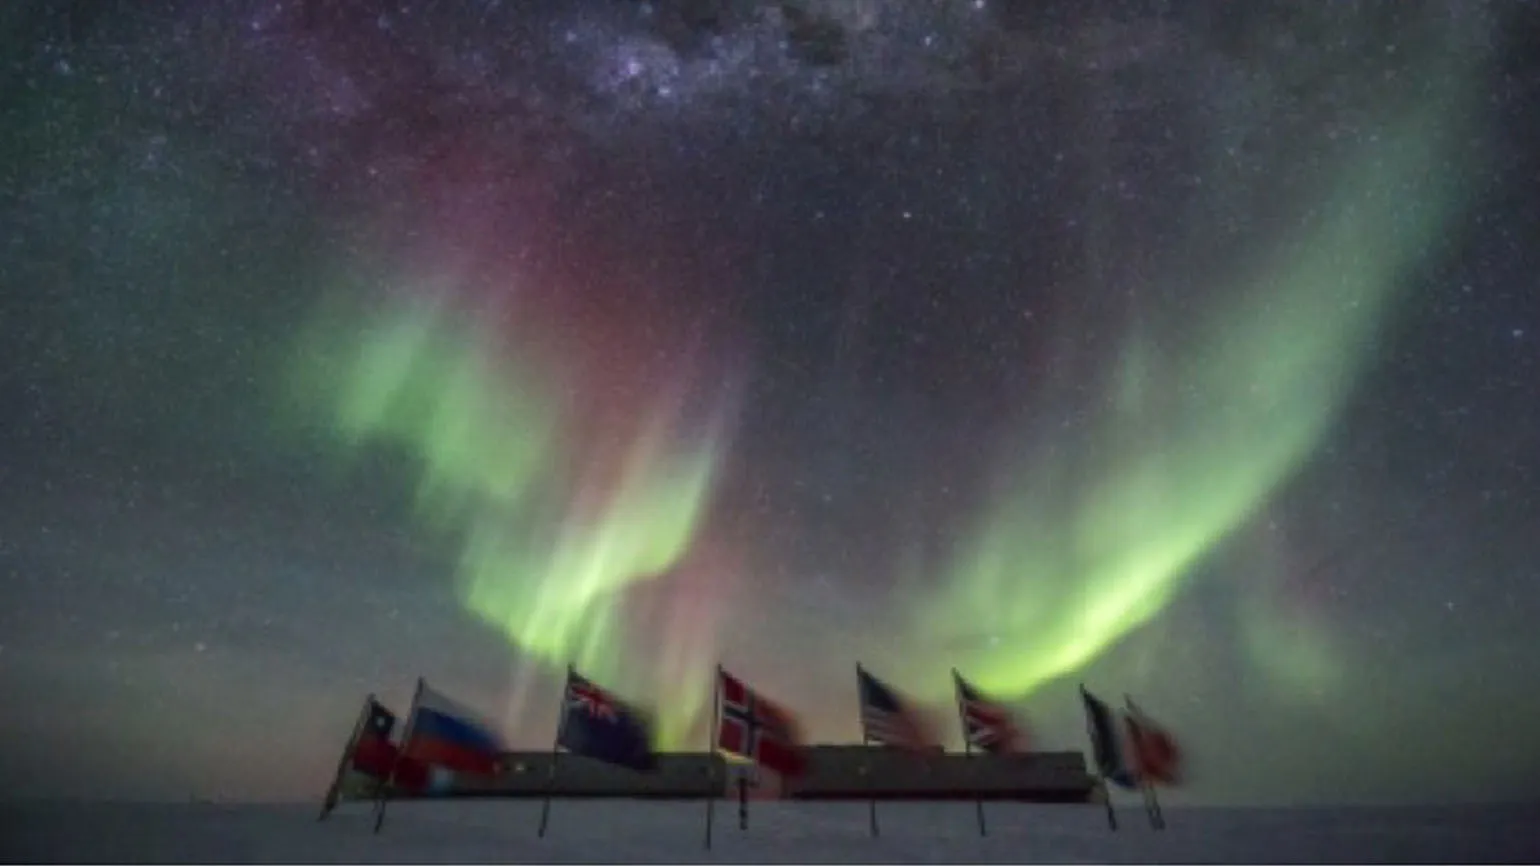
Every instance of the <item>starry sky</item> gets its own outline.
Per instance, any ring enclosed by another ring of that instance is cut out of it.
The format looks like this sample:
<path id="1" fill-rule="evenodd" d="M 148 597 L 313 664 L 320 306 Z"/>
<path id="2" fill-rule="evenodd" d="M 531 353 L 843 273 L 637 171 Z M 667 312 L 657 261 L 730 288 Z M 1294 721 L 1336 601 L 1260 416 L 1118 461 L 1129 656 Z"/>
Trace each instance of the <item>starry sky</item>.
<path id="1" fill-rule="evenodd" d="M 480 0 L 464 3 L 215 0 L 132 4 L 15 2 L 0 10 L 0 285 L 0 703 L 0 787 L 13 794 L 167 798 L 318 798 L 366 692 L 404 711 L 417 677 L 486 712 L 516 746 L 548 746 L 566 664 L 655 709 L 661 746 L 703 748 L 717 661 L 797 711 L 815 741 L 857 740 L 856 662 L 927 704 L 956 747 L 950 668 L 1017 706 L 1040 748 L 1086 748 L 1076 683 L 1117 701 L 1126 691 L 1180 735 L 1190 779 L 1174 800 L 1241 804 L 1530 798 L 1540 761 L 1540 620 L 1539 201 L 1540 71 L 1518 49 L 1538 35 L 1533 2 L 1164 3 L 1157 0 Z"/>

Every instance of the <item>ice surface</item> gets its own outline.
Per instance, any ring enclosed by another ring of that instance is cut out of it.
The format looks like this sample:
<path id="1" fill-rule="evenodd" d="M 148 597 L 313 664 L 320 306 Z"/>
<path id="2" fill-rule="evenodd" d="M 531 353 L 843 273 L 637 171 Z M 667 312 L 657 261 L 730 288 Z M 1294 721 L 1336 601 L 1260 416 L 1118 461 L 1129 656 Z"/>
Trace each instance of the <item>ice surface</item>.
<path id="1" fill-rule="evenodd" d="M 1540 862 L 1540 807 L 1435 809 L 1253 810 L 1167 810 L 1168 830 L 1154 833 L 1137 810 L 1120 812 L 1120 832 L 1109 833 L 1100 807 L 986 804 L 990 835 L 980 839 L 972 803 L 880 803 L 881 837 L 870 838 L 865 803 L 751 803 L 749 830 L 738 830 L 736 803 L 717 803 L 713 850 L 703 850 L 704 805 L 686 802 L 556 801 L 547 838 L 536 838 L 539 802 L 522 801 L 393 803 L 382 834 L 372 834 L 369 804 L 345 804 L 325 823 L 317 823 L 313 805 L 93 804 L 39 803 L 0 805 L 0 859 L 10 862 L 119 862 L 422 863 L 445 862 L 891 863 L 1346 862 Z"/>

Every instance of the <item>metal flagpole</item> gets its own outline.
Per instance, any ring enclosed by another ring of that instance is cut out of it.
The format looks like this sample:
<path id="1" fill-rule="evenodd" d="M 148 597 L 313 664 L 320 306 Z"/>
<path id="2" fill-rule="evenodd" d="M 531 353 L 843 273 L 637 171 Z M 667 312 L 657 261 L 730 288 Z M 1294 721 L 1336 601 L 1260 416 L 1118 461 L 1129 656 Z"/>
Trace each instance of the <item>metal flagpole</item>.
<path id="1" fill-rule="evenodd" d="M 974 750 L 968 727 L 961 675 L 954 667 L 952 672 L 954 676 L 954 685 L 960 722 L 964 736 L 965 756 L 976 771 L 976 766 L 971 763 L 974 756 Z M 981 788 L 978 783 L 976 772 L 974 782 L 977 823 L 979 831 L 981 837 L 987 835 L 987 829 Z"/>
<path id="2" fill-rule="evenodd" d="M 1105 806 L 1108 823 L 1110 829 L 1116 831 L 1118 828 L 1115 811 L 1111 800 L 1110 791 L 1107 778 L 1103 775 L 1099 775 L 1098 778 L 1103 800 Z"/>
<path id="3" fill-rule="evenodd" d="M 861 709 L 862 745 L 868 748 L 868 758 L 866 764 L 867 785 L 869 794 L 869 823 L 870 835 L 875 838 L 881 835 L 877 815 L 877 804 L 876 793 L 869 748 L 871 740 L 866 721 L 864 697 L 861 692 L 861 688 L 863 669 L 858 661 L 856 667 L 858 678 L 858 705 Z"/>
<path id="4" fill-rule="evenodd" d="M 707 751 L 709 758 L 707 770 L 708 776 L 705 817 L 704 840 L 704 847 L 710 850 L 712 843 L 712 833 L 714 814 L 714 803 L 719 793 L 718 785 L 722 775 L 717 772 L 722 760 L 719 751 L 719 733 L 721 702 L 721 689 L 723 669 L 720 662 L 715 665 L 712 710 L 709 732 L 710 739 Z"/>
<path id="5" fill-rule="evenodd" d="M 545 788 L 540 819 L 536 836 L 543 838 L 547 831 L 551 804 L 554 792 L 560 758 L 560 748 L 568 715 L 568 701 L 574 670 L 570 663 L 567 667 L 567 676 L 563 686 L 561 702 L 561 709 L 551 751 L 547 782 Z"/>
<path id="6" fill-rule="evenodd" d="M 1157 830 L 1163 831 L 1166 827 L 1162 809 L 1158 799 L 1158 795 L 1156 787 L 1152 784 L 1146 786 L 1149 803 L 1150 813 L 1152 820 L 1152 826 Z"/>
<path id="7" fill-rule="evenodd" d="M 744 772 L 746 768 L 740 767 L 740 771 L 737 776 L 737 789 L 739 812 L 739 830 L 748 830 L 748 778 Z"/>
<path id="8" fill-rule="evenodd" d="M 379 834 L 383 825 L 388 804 L 394 791 L 395 779 L 404 754 L 410 746 L 418 707 L 425 684 L 423 677 L 419 676 L 409 710 L 400 748 L 398 749 L 384 784 L 378 788 L 374 829 L 374 833 Z"/>
<path id="9" fill-rule="evenodd" d="M 354 752 L 363 729 L 370 716 L 370 711 L 375 701 L 375 694 L 368 694 L 340 758 L 332 781 L 323 800 L 322 807 L 317 820 L 324 821 L 338 804 L 341 781 Z"/>
<path id="10" fill-rule="evenodd" d="M 869 796 L 869 824 L 870 834 L 873 838 L 880 836 L 876 805 L 876 794 L 870 757 L 870 736 L 863 730 L 863 746 L 868 747 L 868 758 L 865 766 Z"/>

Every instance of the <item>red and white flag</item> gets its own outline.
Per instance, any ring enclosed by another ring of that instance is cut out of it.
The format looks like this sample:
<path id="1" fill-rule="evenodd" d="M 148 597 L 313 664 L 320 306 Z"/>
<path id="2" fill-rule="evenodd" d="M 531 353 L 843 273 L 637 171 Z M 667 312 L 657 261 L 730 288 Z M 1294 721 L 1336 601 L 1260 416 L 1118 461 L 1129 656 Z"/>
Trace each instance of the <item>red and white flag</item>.
<path id="1" fill-rule="evenodd" d="M 1168 786 L 1178 784 L 1181 779 L 1181 751 L 1171 734 L 1155 722 L 1130 699 L 1126 700 L 1127 708 L 1125 719 L 1133 768 L 1138 777 L 1147 784 Z"/>
<path id="2" fill-rule="evenodd" d="M 998 702 L 991 700 L 954 670 L 954 677 L 960 714 L 963 722 L 965 739 L 969 746 L 989 754 L 1010 754 L 1025 751 L 1027 743 L 1023 730 L 1016 722 L 1012 713 Z"/>
<path id="3" fill-rule="evenodd" d="M 784 777 L 796 777 L 806 769 L 806 754 L 801 742 L 800 727 L 794 717 L 779 705 L 761 696 L 737 678 L 718 668 L 718 686 L 719 710 L 716 747 L 725 752 L 745 758 Z"/>

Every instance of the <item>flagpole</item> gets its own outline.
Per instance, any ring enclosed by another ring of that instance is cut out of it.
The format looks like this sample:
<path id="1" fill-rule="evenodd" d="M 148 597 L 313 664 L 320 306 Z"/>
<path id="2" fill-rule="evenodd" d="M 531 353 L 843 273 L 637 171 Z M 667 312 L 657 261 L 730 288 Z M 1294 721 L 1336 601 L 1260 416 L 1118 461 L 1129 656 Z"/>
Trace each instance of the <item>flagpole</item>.
<path id="1" fill-rule="evenodd" d="M 707 753 L 709 757 L 707 771 L 708 779 L 705 816 L 704 847 L 709 850 L 712 844 L 712 833 L 714 814 L 714 803 L 718 793 L 718 767 L 720 763 L 719 744 L 719 730 L 721 703 L 722 666 L 719 661 L 715 666 L 712 690 L 713 696 Z"/>
<path id="2" fill-rule="evenodd" d="M 747 830 L 748 826 L 748 780 L 745 767 L 740 767 L 736 780 L 739 814 L 739 831 Z"/>
<path id="3" fill-rule="evenodd" d="M 1152 819 L 1152 826 L 1157 830 L 1163 831 L 1166 827 L 1166 823 L 1163 816 L 1163 811 L 1159 802 L 1156 786 L 1152 785 L 1146 785 L 1146 790 L 1148 795 L 1150 812 Z"/>
<path id="4" fill-rule="evenodd" d="M 1144 770 L 1141 759 L 1136 755 L 1136 767 L 1138 771 L 1141 790 L 1148 818 L 1153 829 L 1160 830 L 1165 830 L 1165 823 L 1158 799 L 1158 795 L 1155 787 Z M 1139 713 L 1130 695 L 1125 692 L 1125 706 L 1130 718 L 1142 725 L 1137 717 Z"/>
<path id="5" fill-rule="evenodd" d="M 358 740 L 367 721 L 375 698 L 374 693 L 368 693 L 355 725 L 338 762 L 334 777 L 323 799 L 322 807 L 317 820 L 324 821 L 338 804 L 339 791 L 342 777 L 355 750 Z"/>
<path id="6" fill-rule="evenodd" d="M 960 723 L 964 736 L 965 756 L 971 765 L 974 755 L 973 745 L 969 732 L 962 688 L 962 679 L 959 671 L 953 667 L 954 688 Z M 986 820 L 983 804 L 982 790 L 975 771 L 974 785 L 977 822 L 980 836 L 987 836 Z"/>
<path id="7" fill-rule="evenodd" d="M 856 668 L 858 679 L 858 706 L 864 709 L 861 713 L 862 741 L 863 747 L 868 747 L 868 756 L 866 764 L 866 772 L 869 797 L 869 823 L 870 835 L 874 838 L 880 836 L 880 831 L 877 815 L 877 800 L 869 748 L 871 740 L 866 724 L 866 720 L 864 710 L 865 703 L 860 690 L 862 680 L 863 666 L 857 661 Z"/>
<path id="8" fill-rule="evenodd" d="M 419 675 L 410 706 L 401 744 L 392 761 L 391 767 L 384 784 L 377 789 L 376 810 L 374 829 L 375 834 L 380 833 L 383 825 L 388 804 L 394 791 L 395 778 L 403 757 L 410 746 L 418 707 L 424 687 L 424 678 Z"/>
<path id="9" fill-rule="evenodd" d="M 568 714 L 567 697 L 571 685 L 574 667 L 569 663 L 560 703 L 561 709 L 551 751 L 547 782 L 545 788 L 540 819 L 536 837 L 543 838 L 547 831 L 552 799 L 554 792 L 560 758 L 560 747 L 563 737 Z"/>
<path id="10" fill-rule="evenodd" d="M 1099 774 L 1098 779 L 1106 812 L 1107 821 L 1110 829 L 1116 831 L 1118 828 L 1115 811 L 1111 800 L 1110 789 L 1107 778 Z"/>

